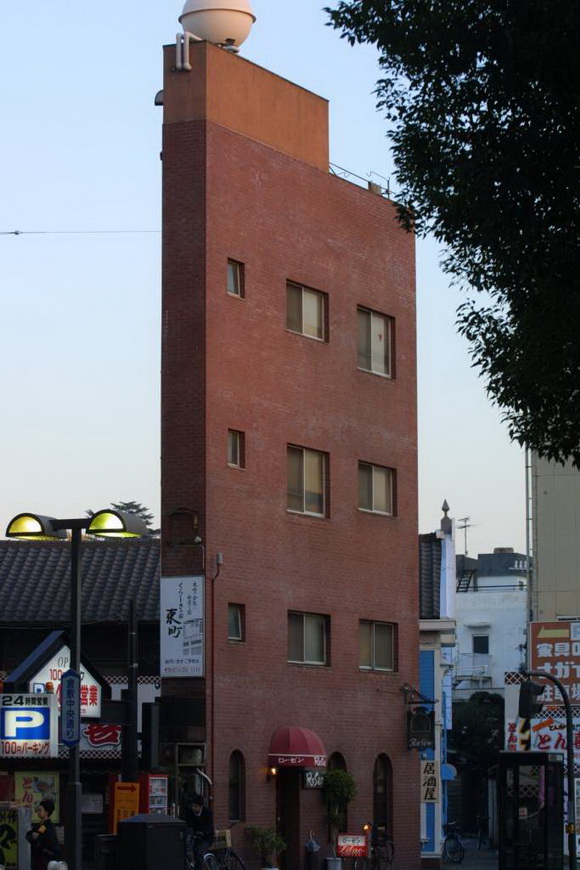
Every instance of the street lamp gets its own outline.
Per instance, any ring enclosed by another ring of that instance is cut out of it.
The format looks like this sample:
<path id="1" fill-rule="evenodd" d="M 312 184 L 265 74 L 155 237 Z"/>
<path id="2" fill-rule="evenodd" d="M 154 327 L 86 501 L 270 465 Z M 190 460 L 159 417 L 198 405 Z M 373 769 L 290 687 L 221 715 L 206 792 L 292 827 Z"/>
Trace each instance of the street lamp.
<path id="1" fill-rule="evenodd" d="M 30 540 L 61 540 L 67 538 L 67 531 L 71 532 L 70 617 L 70 668 L 79 675 L 81 668 L 81 556 L 82 533 L 106 537 L 138 537 L 148 533 L 147 525 L 138 515 L 108 509 L 96 512 L 92 517 L 65 519 L 59 519 L 38 514 L 22 513 L 12 519 L 6 530 L 6 537 Z M 82 870 L 82 823 L 79 743 L 69 747 L 69 773 L 67 791 L 67 823 L 66 838 L 70 870 Z M 76 681 L 76 709 L 80 710 L 80 680 Z"/>

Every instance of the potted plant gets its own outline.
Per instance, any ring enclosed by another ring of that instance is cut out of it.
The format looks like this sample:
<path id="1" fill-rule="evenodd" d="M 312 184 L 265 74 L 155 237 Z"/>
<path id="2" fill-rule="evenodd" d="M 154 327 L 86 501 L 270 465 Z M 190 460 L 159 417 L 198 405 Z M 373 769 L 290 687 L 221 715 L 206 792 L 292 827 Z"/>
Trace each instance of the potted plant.
<path id="1" fill-rule="evenodd" d="M 329 865 L 328 870 L 334 870 L 340 860 L 336 858 L 338 832 L 344 827 L 346 821 L 347 805 L 356 797 L 356 784 L 352 774 L 342 769 L 334 769 L 328 771 L 324 774 L 323 793 L 327 806 L 327 814 L 335 858 L 326 860 Z"/>
<path id="2" fill-rule="evenodd" d="M 262 868 L 276 868 L 278 854 L 286 849 L 286 844 L 282 837 L 278 834 L 274 828 L 251 825 L 245 829 L 254 847 L 260 856 Z"/>

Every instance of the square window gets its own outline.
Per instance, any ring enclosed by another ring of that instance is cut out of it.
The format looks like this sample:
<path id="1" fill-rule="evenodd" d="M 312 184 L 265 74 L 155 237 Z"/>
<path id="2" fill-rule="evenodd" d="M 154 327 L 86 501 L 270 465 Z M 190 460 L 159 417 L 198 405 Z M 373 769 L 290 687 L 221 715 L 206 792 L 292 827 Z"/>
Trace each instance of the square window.
<path id="1" fill-rule="evenodd" d="M 227 264 L 227 290 L 228 294 L 242 298 L 245 296 L 244 278 L 244 264 L 234 260 L 228 259 Z"/>
<path id="2" fill-rule="evenodd" d="M 388 377 L 392 375 L 393 318 L 359 307 L 357 311 L 358 327 L 358 368 L 367 371 Z"/>
<path id="3" fill-rule="evenodd" d="M 389 671 L 395 670 L 395 628 L 394 624 L 363 620 L 359 621 L 359 667 L 363 669 Z"/>
<path id="4" fill-rule="evenodd" d="M 229 603 L 228 606 L 228 641 L 241 642 L 245 641 L 245 606 L 241 604 Z"/>
<path id="5" fill-rule="evenodd" d="M 228 429 L 227 457 L 228 465 L 232 467 L 245 468 L 245 433 L 241 431 Z"/>
<path id="6" fill-rule="evenodd" d="M 329 617 L 319 614 L 295 612 L 288 612 L 288 661 L 298 663 L 317 665 L 329 665 L 329 632 L 330 624 Z"/>
<path id="7" fill-rule="evenodd" d="M 473 635 L 472 639 L 473 649 L 473 654 L 482 654 L 489 655 L 489 635 Z"/>
<path id="8" fill-rule="evenodd" d="M 326 516 L 327 455 L 321 452 L 289 445 L 287 449 L 287 510 L 317 516 Z"/>
<path id="9" fill-rule="evenodd" d="M 358 471 L 359 509 L 389 516 L 394 515 L 394 489 L 395 473 L 393 469 L 359 462 Z"/>
<path id="10" fill-rule="evenodd" d="M 287 328 L 293 332 L 325 342 L 327 338 L 326 294 L 292 283 L 287 283 Z"/>

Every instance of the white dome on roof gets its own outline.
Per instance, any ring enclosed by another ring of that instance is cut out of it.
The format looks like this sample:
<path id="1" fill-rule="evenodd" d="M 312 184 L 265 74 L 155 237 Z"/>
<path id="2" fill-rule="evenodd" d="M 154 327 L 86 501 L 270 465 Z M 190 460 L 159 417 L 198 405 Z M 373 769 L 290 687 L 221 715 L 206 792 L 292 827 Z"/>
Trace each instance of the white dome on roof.
<path id="1" fill-rule="evenodd" d="M 187 0 L 179 19 L 184 31 L 189 32 L 203 40 L 216 44 L 238 46 L 245 41 L 256 18 L 252 11 L 249 0 Z"/>

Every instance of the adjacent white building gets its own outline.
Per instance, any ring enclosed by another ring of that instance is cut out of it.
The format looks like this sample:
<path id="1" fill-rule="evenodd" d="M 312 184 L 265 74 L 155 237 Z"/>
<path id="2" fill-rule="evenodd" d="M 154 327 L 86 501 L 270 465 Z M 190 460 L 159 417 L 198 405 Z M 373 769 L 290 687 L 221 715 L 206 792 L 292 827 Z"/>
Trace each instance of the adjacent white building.
<path id="1" fill-rule="evenodd" d="M 493 553 L 479 554 L 476 559 L 465 556 L 457 556 L 457 579 L 455 609 L 457 629 L 457 637 L 453 676 L 454 700 L 466 699 L 476 691 L 487 691 L 504 695 L 504 673 L 517 670 L 526 660 L 526 642 L 529 607 L 528 590 L 528 565 L 526 556 L 509 548 L 496 548 Z"/>

